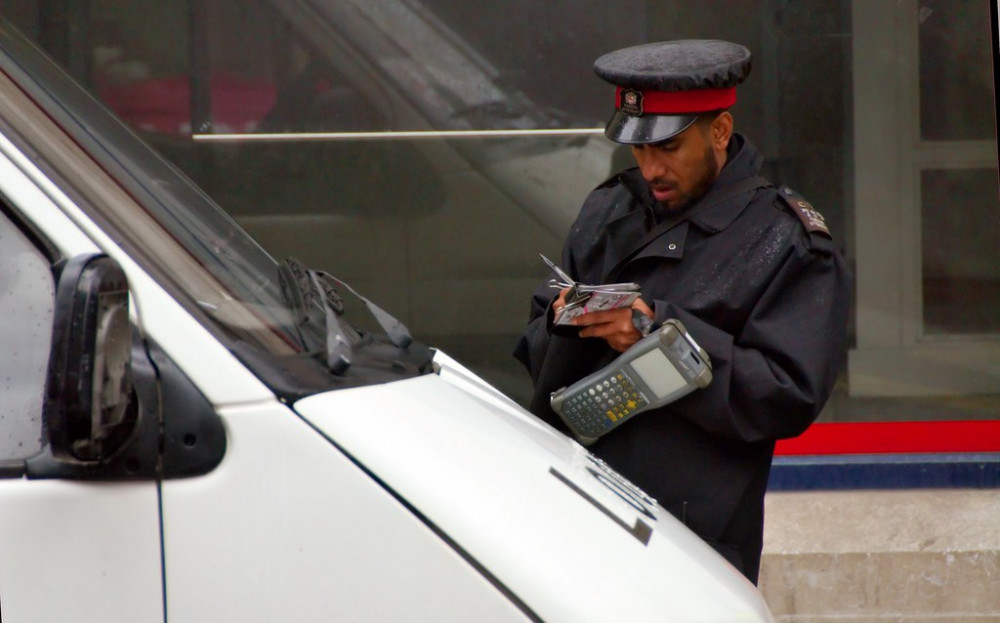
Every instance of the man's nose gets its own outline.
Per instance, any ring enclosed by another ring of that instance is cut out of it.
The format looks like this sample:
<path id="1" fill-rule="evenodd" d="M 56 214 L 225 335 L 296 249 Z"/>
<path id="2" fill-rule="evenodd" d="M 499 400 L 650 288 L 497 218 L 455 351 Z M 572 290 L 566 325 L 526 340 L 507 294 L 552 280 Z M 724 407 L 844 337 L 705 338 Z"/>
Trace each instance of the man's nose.
<path id="1" fill-rule="evenodd" d="M 647 182 L 651 182 L 666 175 L 667 169 L 662 159 L 656 158 L 646 150 L 636 150 L 635 157 L 641 173 L 643 177 Z"/>

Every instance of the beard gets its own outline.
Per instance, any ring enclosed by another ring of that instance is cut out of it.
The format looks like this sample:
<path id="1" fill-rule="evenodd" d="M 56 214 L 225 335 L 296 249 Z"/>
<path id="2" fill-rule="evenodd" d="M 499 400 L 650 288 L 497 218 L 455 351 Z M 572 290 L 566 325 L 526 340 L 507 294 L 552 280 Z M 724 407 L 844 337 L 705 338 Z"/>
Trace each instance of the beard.
<path id="1" fill-rule="evenodd" d="M 677 198 L 668 202 L 661 202 L 662 206 L 672 213 L 681 213 L 706 194 L 718 175 L 719 168 L 712 149 L 709 145 L 704 152 L 704 171 L 696 180 L 689 192 L 679 192 Z"/>

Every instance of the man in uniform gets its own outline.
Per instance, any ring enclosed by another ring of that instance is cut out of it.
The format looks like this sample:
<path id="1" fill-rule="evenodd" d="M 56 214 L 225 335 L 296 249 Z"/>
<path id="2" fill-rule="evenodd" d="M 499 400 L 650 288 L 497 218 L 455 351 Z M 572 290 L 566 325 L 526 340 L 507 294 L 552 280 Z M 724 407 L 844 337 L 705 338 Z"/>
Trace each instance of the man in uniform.
<path id="1" fill-rule="evenodd" d="M 822 218 L 804 199 L 759 177 L 762 156 L 744 136 L 733 132 L 734 119 L 728 109 L 736 101 L 736 86 L 750 73 L 751 57 L 748 49 L 730 42 L 690 40 L 641 45 L 606 54 L 595 62 L 595 73 L 616 87 L 616 109 L 604 133 L 613 141 L 629 145 L 638 165 L 615 175 L 589 194 L 563 248 L 561 266 L 579 283 L 637 282 L 643 295 L 630 308 L 596 312 L 578 317 L 570 331 L 553 326 L 553 314 L 564 305 L 564 296 L 543 283 L 532 297 L 530 320 L 514 354 L 530 371 L 536 388 L 531 411 L 565 431 L 565 427 L 549 405 L 550 393 L 598 370 L 667 319 L 679 319 L 712 360 L 711 384 L 663 407 L 640 414 L 596 441 L 590 450 L 650 494 L 756 583 L 758 575 L 763 533 L 763 501 L 776 439 L 798 435 L 814 421 L 830 394 L 843 360 L 851 278 Z"/>

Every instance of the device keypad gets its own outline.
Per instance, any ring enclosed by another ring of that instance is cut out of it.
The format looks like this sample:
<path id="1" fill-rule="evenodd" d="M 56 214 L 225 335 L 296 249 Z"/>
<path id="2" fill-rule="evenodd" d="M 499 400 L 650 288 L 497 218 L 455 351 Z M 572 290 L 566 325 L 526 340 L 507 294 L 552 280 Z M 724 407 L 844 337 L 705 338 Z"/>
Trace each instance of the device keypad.
<path id="1" fill-rule="evenodd" d="M 563 404 L 563 414 L 584 434 L 600 434 L 605 430 L 647 404 L 633 381 L 624 372 L 620 371 L 595 382 L 589 389 L 570 398 Z"/>

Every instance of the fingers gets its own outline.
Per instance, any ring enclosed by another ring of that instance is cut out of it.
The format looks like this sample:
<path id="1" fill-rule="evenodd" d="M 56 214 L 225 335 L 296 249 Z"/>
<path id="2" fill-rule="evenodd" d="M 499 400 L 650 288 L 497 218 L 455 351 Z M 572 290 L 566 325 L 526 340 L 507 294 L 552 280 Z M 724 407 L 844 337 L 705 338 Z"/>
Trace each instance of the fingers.
<path id="1" fill-rule="evenodd" d="M 641 299 L 636 299 L 630 308 L 621 308 L 593 312 L 581 315 L 573 320 L 572 324 L 582 328 L 579 333 L 580 337 L 592 337 L 605 339 L 611 348 L 622 353 L 642 338 L 642 334 L 635 328 L 632 319 L 632 310 L 636 308 L 650 318 L 656 317 L 654 311 Z M 565 290 L 553 305 L 557 314 L 560 308 L 555 306 L 561 302 L 564 306 L 563 297 Z"/>
<path id="2" fill-rule="evenodd" d="M 655 318 L 655 314 L 654 310 L 647 305 L 641 298 L 638 298 L 632 303 L 631 308 L 634 309 L 638 309 L 648 317 L 651 318 Z"/>
<path id="3" fill-rule="evenodd" d="M 631 309 L 620 309 L 594 312 L 577 317 L 573 322 L 574 325 L 583 327 L 579 333 L 580 337 L 593 337 L 605 339 L 611 348 L 622 353 L 642 337 L 638 330 L 634 326 L 631 319 Z"/>
<path id="4" fill-rule="evenodd" d="M 560 291 L 559 295 L 556 299 L 552 304 L 553 313 L 557 314 L 566 306 L 565 298 L 570 289 L 571 288 L 565 288 Z"/>
<path id="5" fill-rule="evenodd" d="M 573 324 L 580 326 L 587 326 L 609 324 L 614 323 L 631 325 L 631 309 L 627 308 L 617 308 L 619 309 L 597 311 L 584 314 L 575 318 Z"/>

